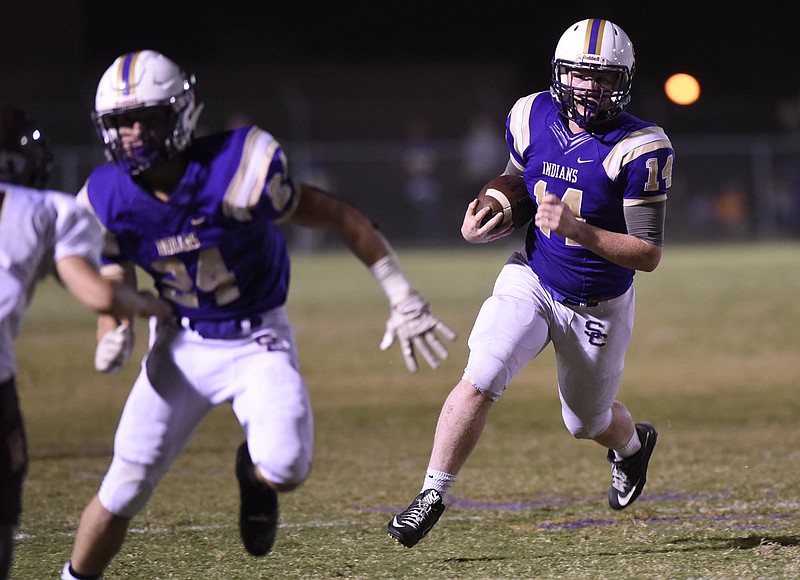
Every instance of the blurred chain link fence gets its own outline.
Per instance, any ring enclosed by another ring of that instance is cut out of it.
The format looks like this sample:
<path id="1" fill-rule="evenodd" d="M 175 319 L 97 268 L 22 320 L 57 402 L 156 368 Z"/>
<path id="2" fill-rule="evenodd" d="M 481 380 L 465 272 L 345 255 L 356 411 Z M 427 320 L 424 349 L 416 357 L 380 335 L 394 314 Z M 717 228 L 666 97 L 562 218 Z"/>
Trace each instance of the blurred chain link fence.
<path id="1" fill-rule="evenodd" d="M 422 128 L 401 140 L 332 141 L 283 143 L 294 178 L 316 184 L 362 208 L 396 244 L 419 247 L 462 244 L 460 225 L 467 204 L 473 199 L 484 182 L 502 172 L 507 158 L 503 142 L 477 128 L 462 139 L 429 139 Z M 778 135 L 713 135 L 671 136 L 676 152 L 674 179 L 669 196 L 667 216 L 667 243 L 686 241 L 720 242 L 800 239 L 800 136 Z M 104 160 L 100 146 L 57 148 L 51 187 L 76 193 L 93 167 Z M 290 227 L 287 233 L 296 249 L 312 251 L 338 246 L 338 238 L 329 233 Z"/>

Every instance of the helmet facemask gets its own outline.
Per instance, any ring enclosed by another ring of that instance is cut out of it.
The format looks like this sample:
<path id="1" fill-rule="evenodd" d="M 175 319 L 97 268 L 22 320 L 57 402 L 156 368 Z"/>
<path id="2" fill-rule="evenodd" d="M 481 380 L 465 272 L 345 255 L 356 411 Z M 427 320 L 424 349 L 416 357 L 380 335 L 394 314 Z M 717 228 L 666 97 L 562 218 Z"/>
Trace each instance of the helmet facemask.
<path id="1" fill-rule="evenodd" d="M 564 116 L 573 121 L 581 128 L 590 130 L 620 114 L 629 105 L 632 76 L 625 67 L 607 66 L 577 66 L 574 62 L 555 61 L 552 68 L 551 93 L 557 108 Z M 612 74 L 616 81 L 609 83 L 606 88 L 599 83 L 592 83 L 592 88 L 575 87 L 570 79 L 573 73 L 590 75 L 595 73 Z"/>
<path id="2" fill-rule="evenodd" d="M 586 19 L 572 25 L 562 35 L 556 47 L 552 62 L 550 91 L 554 105 L 562 116 L 586 130 L 592 130 L 622 113 L 628 107 L 635 68 L 635 60 L 633 46 L 628 36 L 621 28 L 609 21 L 601 19 Z M 576 81 L 575 76 L 586 77 Z"/>
<path id="3" fill-rule="evenodd" d="M 104 114 L 99 116 L 95 113 L 92 115 L 99 137 L 103 143 L 108 157 L 129 174 L 135 175 L 160 165 L 188 147 L 191 141 L 194 124 L 191 113 L 195 110 L 193 99 L 176 97 L 167 105 L 158 105 L 128 109 Z M 134 147 L 125 147 L 118 128 L 125 126 L 132 127 L 135 121 L 140 121 L 144 127 L 140 144 Z M 188 116 L 192 129 L 187 130 L 186 122 Z"/>

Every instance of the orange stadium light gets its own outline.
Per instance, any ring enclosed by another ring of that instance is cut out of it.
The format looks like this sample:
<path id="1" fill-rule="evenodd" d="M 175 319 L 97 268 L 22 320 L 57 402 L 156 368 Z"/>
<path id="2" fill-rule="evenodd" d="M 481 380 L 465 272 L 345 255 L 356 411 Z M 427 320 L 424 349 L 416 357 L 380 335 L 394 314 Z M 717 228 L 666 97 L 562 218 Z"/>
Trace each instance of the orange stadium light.
<path id="1" fill-rule="evenodd" d="M 664 88 L 667 97 L 673 102 L 680 105 L 690 105 L 697 101 L 701 92 L 699 81 L 694 76 L 684 73 L 676 73 L 669 77 L 665 83 Z"/>

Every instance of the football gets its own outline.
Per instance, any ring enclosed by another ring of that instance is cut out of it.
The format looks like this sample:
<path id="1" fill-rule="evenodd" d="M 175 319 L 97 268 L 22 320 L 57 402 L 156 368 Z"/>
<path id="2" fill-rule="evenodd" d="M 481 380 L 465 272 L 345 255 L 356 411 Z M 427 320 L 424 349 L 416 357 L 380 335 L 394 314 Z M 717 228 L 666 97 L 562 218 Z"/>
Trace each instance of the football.
<path id="1" fill-rule="evenodd" d="M 523 177 L 515 175 L 500 175 L 485 184 L 478 195 L 478 211 L 487 206 L 491 207 L 491 211 L 484 219 L 481 225 L 483 225 L 499 212 L 505 216 L 497 228 L 502 228 L 511 221 L 516 229 L 525 225 L 534 217 L 536 209 L 533 199 L 529 196 Z"/>

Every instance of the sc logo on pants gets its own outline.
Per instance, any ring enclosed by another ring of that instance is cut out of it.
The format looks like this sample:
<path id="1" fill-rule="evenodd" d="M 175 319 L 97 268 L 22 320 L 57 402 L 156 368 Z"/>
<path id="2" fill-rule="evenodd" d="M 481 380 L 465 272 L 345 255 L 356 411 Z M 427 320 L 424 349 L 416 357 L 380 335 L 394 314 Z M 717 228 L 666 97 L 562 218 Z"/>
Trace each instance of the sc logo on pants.
<path id="1" fill-rule="evenodd" d="M 255 337 L 255 341 L 260 345 L 265 347 L 270 351 L 287 351 L 291 349 L 288 341 L 278 337 L 275 333 L 268 331 Z"/>
<path id="2" fill-rule="evenodd" d="M 608 335 L 603 332 L 604 326 L 603 324 L 597 321 L 587 321 L 585 325 L 585 333 L 589 338 L 589 343 L 594 346 L 601 347 L 605 346 Z"/>

